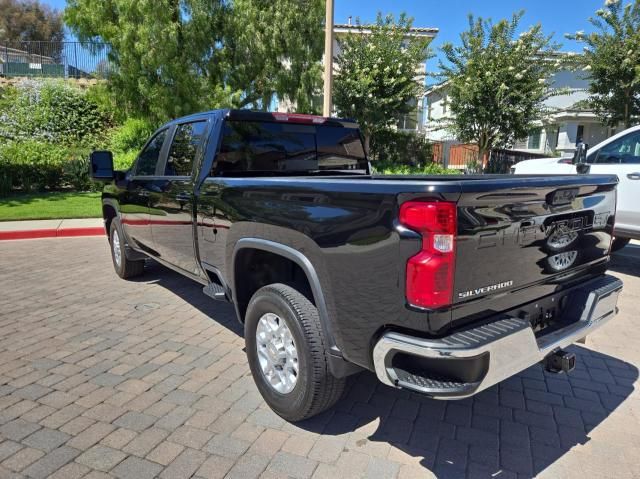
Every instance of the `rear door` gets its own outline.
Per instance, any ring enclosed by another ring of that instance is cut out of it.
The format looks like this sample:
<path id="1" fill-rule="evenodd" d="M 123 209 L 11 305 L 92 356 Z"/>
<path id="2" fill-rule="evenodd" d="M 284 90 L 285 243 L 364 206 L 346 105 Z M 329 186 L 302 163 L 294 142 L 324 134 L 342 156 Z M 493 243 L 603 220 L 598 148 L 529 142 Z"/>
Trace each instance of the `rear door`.
<path id="1" fill-rule="evenodd" d="M 640 131 L 634 131 L 602 147 L 596 152 L 589 172 L 593 174 L 616 174 L 619 179 L 616 224 L 616 228 L 623 232 L 640 234 Z"/>
<path id="2" fill-rule="evenodd" d="M 200 120 L 178 124 L 175 128 L 168 151 L 162 179 L 158 184 L 158 192 L 157 197 L 150 206 L 151 218 L 151 227 L 155 248 L 161 258 L 169 263 L 193 274 L 199 274 L 195 253 L 193 217 L 194 211 L 194 185 L 193 170 L 201 152 L 207 129 L 207 120 Z"/>
<path id="3" fill-rule="evenodd" d="M 161 165 L 168 135 L 168 129 L 165 128 L 156 133 L 147 143 L 138 157 L 128 184 L 127 191 L 120 201 L 120 210 L 123 227 L 128 238 L 140 248 L 151 254 L 155 255 L 150 223 L 149 206 L 151 197 L 156 194 L 158 177 L 157 178 L 158 169 Z"/>

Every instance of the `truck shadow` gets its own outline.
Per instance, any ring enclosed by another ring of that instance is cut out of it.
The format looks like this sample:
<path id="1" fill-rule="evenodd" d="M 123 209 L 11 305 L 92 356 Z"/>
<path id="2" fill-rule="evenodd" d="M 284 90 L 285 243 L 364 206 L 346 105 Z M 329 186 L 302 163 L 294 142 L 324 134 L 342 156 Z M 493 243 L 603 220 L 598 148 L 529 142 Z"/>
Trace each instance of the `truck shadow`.
<path id="1" fill-rule="evenodd" d="M 471 398 L 458 401 L 436 401 L 417 394 L 391 388 L 378 382 L 374 374 L 365 372 L 351 378 L 345 395 L 332 411 L 297 425 L 306 430 L 323 434 L 347 436 L 345 449 L 367 453 L 383 453 L 392 446 L 411 458 L 409 463 L 418 463 L 443 478 L 476 477 L 534 477 L 575 446 L 589 442 L 589 433 L 612 413 L 633 391 L 638 371 L 633 365 L 577 345 L 569 348 L 578 358 L 576 369 L 569 375 L 546 373 L 539 364 Z"/>
<path id="2" fill-rule="evenodd" d="M 148 260 L 145 266 L 145 273 L 141 276 L 131 280 L 144 283 L 153 283 L 166 289 L 180 298 L 235 334 L 239 336 L 243 336 L 243 328 L 237 318 L 233 304 L 226 302 L 213 300 L 202 293 L 202 286 L 195 282 L 185 279 L 185 277 L 167 268 L 152 260 Z"/>
<path id="3" fill-rule="evenodd" d="M 632 364 L 578 345 L 567 348 L 578 356 L 576 369 L 568 375 L 546 373 L 538 364 L 471 398 L 457 401 L 436 401 L 418 394 L 381 385 L 373 373 L 365 372 L 350 377 L 343 397 L 332 409 L 307 421 L 296 423 L 293 427 L 334 438 L 347 451 L 361 452 L 371 456 L 418 464 L 442 478 L 477 477 L 497 478 L 532 477 L 543 471 L 576 445 L 588 443 L 591 431 L 610 416 L 632 393 L 639 373 Z M 145 275 L 137 281 L 154 283 L 175 294 L 239 337 L 244 335 L 231 304 L 212 300 L 203 294 L 199 285 L 154 262 L 149 262 Z M 391 457 L 400 452 L 403 457 Z"/>
<path id="4" fill-rule="evenodd" d="M 617 252 L 611 255 L 611 261 L 608 268 L 609 270 L 625 274 L 636 276 L 640 276 L 640 245 L 630 244 Z"/>

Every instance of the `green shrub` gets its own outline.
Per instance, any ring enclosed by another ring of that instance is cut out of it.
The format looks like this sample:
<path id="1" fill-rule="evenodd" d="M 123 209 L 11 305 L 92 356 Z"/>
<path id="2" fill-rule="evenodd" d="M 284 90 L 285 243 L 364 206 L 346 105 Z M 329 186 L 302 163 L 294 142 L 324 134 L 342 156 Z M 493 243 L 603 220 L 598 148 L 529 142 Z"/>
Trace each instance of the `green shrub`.
<path id="1" fill-rule="evenodd" d="M 86 92 L 77 87 L 58 81 L 24 80 L 11 89 L 7 89 L 0 101 L 0 138 L 15 142 L 19 142 L 37 140 L 68 145 L 84 145 L 90 147 L 98 144 L 112 124 L 112 116 L 102 109 Z"/>
<path id="2" fill-rule="evenodd" d="M 371 164 L 375 174 L 401 175 L 440 175 L 459 174 L 459 170 L 449 169 L 445 168 L 439 164 L 431 162 L 421 166 L 417 166 L 402 164 L 397 164 L 381 161 L 372 161 Z"/>
<path id="3" fill-rule="evenodd" d="M 47 188 L 54 189 L 60 187 L 63 182 L 64 164 L 67 158 L 67 151 L 65 147 L 37 141 L 28 141 L 9 143 L 0 148 L 0 169 L 6 181 L 10 177 L 13 187 L 22 189 L 27 192 L 37 189 L 41 190 Z"/>
<path id="4" fill-rule="evenodd" d="M 12 189 L 19 189 L 28 192 L 47 189 L 51 190 L 58 189 L 64 186 L 70 186 L 76 190 L 85 191 L 90 190 L 92 186 L 89 175 L 88 157 L 90 150 L 85 147 L 72 147 L 30 140 L 26 141 L 9 143 L 0 147 L 0 194 L 7 195 Z"/>
<path id="5" fill-rule="evenodd" d="M 433 160 L 433 153 L 431 143 L 423 137 L 413 133 L 394 131 L 396 130 L 378 130 L 371 135 L 370 150 L 372 159 L 393 164 L 420 165 L 431 163 Z"/>
<path id="6" fill-rule="evenodd" d="M 131 150 L 139 151 L 147 140 L 155 130 L 155 126 L 146 120 L 135 118 L 129 118 L 120 126 L 111 131 L 110 146 L 110 150 L 117 152 L 127 152 Z"/>
<path id="7" fill-rule="evenodd" d="M 13 180 L 12 176 L 8 172 L 0 171 L 0 198 L 8 196 L 12 192 Z M 2 166 L 1 161 L 0 166 Z"/>
<path id="8" fill-rule="evenodd" d="M 138 150 L 130 150 L 123 152 L 114 152 L 114 170 L 124 171 L 129 169 L 135 160 L 138 154 Z"/>
<path id="9" fill-rule="evenodd" d="M 96 105 L 100 111 L 107 117 L 111 118 L 115 124 L 120 124 L 126 120 L 126 115 L 124 111 L 117 106 L 114 96 L 106 82 L 102 82 L 89 86 L 85 91 L 85 96 L 88 101 Z"/>
<path id="10" fill-rule="evenodd" d="M 69 155 L 64 165 L 64 184 L 71 187 L 76 191 L 94 191 L 98 189 L 99 185 L 93 182 L 91 178 L 90 171 L 89 150 L 80 148 L 76 150 L 72 149 L 69 150 Z"/>

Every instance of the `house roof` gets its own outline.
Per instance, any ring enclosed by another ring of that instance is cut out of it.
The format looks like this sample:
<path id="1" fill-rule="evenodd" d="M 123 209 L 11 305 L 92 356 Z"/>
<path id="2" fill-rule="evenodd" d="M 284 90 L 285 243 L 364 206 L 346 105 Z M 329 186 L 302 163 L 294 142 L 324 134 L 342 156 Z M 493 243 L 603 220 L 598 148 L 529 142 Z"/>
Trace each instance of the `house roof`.
<path id="1" fill-rule="evenodd" d="M 362 25 L 354 24 L 334 24 L 334 32 L 342 33 L 347 32 L 357 32 L 362 31 L 365 33 L 371 33 L 371 25 L 367 24 Z M 409 29 L 409 34 L 413 36 L 431 37 L 435 37 L 439 31 L 439 28 L 427 27 L 413 27 Z"/>

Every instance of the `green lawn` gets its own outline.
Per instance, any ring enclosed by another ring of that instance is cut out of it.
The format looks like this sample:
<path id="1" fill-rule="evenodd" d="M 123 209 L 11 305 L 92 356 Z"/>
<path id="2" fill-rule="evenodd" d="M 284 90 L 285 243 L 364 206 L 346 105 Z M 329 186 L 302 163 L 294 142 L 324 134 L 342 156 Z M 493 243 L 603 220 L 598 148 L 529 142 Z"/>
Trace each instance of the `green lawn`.
<path id="1" fill-rule="evenodd" d="M 102 216 L 100 196 L 99 192 L 86 193 L 66 192 L 50 192 L 48 193 L 20 194 L 12 195 L 8 197 L 0 198 L 0 221 L 77 218 L 90 218 Z"/>

